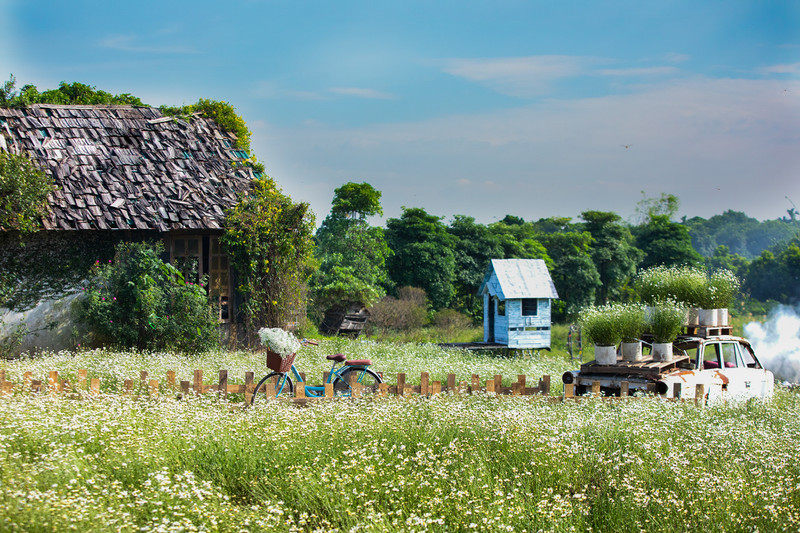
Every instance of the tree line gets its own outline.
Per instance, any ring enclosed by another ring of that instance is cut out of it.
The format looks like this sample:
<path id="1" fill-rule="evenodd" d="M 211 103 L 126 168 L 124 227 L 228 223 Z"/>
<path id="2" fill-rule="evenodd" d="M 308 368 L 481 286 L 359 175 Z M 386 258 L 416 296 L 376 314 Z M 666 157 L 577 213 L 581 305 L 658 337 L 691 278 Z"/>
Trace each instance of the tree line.
<path id="1" fill-rule="evenodd" d="M 420 207 L 404 207 L 401 216 L 387 219 L 385 227 L 371 226 L 367 218 L 381 213 L 380 192 L 367 183 L 350 183 L 336 189 L 331 211 L 316 232 L 316 256 L 319 267 L 311 279 L 312 311 L 318 312 L 338 303 L 359 302 L 370 305 L 385 295 L 396 295 L 401 287 L 423 288 L 433 309 L 454 309 L 477 319 L 482 316 L 482 299 L 477 293 L 491 258 L 542 259 L 546 262 L 560 297 L 554 304 L 554 320 L 567 320 L 585 306 L 632 298 L 631 284 L 638 271 L 657 265 L 673 266 L 686 265 L 716 270 L 726 267 L 743 280 L 742 302 L 764 302 L 770 300 L 787 303 L 797 300 L 800 275 L 800 252 L 797 221 L 791 209 L 788 218 L 760 222 L 734 210 L 706 219 L 699 217 L 674 221 L 680 199 L 667 193 L 657 198 L 643 198 L 637 209 L 637 223 L 626 222 L 615 212 L 589 210 L 581 213 L 578 221 L 565 217 L 549 217 L 531 221 L 509 214 L 499 221 L 485 225 L 466 215 L 454 215 L 448 222 Z"/>

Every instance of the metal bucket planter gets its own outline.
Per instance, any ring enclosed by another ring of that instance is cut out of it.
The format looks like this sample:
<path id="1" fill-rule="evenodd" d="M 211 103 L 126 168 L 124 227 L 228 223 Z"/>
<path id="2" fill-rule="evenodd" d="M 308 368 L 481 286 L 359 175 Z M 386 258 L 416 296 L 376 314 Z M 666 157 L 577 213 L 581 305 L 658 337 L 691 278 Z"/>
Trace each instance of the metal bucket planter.
<path id="1" fill-rule="evenodd" d="M 718 308 L 717 311 L 717 325 L 722 327 L 723 326 L 729 326 L 729 312 L 728 308 Z"/>
<path id="2" fill-rule="evenodd" d="M 652 359 L 655 361 L 659 361 L 668 362 L 672 360 L 673 356 L 673 345 L 670 341 L 669 343 L 654 343 L 652 346 Z"/>
<path id="3" fill-rule="evenodd" d="M 718 316 L 717 309 L 699 309 L 699 325 L 706 327 L 714 327 L 718 325 L 717 318 Z"/>
<path id="4" fill-rule="evenodd" d="M 640 361 L 642 358 L 642 343 L 637 341 L 638 342 L 622 342 L 621 347 L 622 357 L 624 361 Z"/>
<path id="5" fill-rule="evenodd" d="M 699 325 L 699 308 L 687 308 L 686 325 L 691 327 Z"/>
<path id="6" fill-rule="evenodd" d="M 615 345 L 608 346 L 594 345 L 595 357 L 595 363 L 599 365 L 612 365 L 617 363 L 617 351 Z"/>

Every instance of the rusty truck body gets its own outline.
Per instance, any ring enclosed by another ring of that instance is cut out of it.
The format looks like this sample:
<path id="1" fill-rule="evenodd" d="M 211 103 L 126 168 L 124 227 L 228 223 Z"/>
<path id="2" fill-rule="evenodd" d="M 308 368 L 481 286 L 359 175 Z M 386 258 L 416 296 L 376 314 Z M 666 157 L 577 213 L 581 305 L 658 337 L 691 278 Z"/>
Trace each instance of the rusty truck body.
<path id="1" fill-rule="evenodd" d="M 624 387 L 631 395 L 638 391 L 655 394 L 668 398 L 680 397 L 694 398 L 698 390 L 703 391 L 709 401 L 726 398 L 768 398 L 774 393 L 774 374 L 762 366 L 747 338 L 730 335 L 730 328 L 694 328 L 690 333 L 679 336 L 673 344 L 673 358 L 669 361 L 658 361 L 646 354 L 638 361 L 625 361 L 618 357 L 617 364 L 601 365 L 593 361 L 581 365 L 580 370 L 566 372 L 562 377 L 564 384 L 573 384 L 575 395 L 586 394 L 599 384 L 601 392 L 605 395 L 620 395 Z M 646 353 L 651 345 L 645 336 L 643 343 Z"/>

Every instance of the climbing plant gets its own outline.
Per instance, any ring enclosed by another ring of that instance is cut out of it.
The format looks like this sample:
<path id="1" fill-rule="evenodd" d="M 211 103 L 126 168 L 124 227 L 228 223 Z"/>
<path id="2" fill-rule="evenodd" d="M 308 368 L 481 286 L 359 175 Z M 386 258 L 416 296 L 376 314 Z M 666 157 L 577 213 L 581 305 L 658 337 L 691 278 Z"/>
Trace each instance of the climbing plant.
<path id="1" fill-rule="evenodd" d="M 307 203 L 295 203 L 281 191 L 272 178 L 266 176 L 253 182 L 251 190 L 243 196 L 235 207 L 227 212 L 224 235 L 220 239 L 227 249 L 238 276 L 237 289 L 245 300 L 240 308 L 248 340 L 255 342 L 258 329 L 265 327 L 285 327 L 288 322 L 298 321 L 305 313 L 306 284 L 313 258 L 313 236 L 314 217 Z"/>

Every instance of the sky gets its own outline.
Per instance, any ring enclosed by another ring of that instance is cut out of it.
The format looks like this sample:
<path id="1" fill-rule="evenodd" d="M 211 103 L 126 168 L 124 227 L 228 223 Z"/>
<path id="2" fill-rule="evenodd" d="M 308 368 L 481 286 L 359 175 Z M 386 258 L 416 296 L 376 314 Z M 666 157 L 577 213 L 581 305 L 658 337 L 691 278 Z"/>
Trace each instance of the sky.
<path id="1" fill-rule="evenodd" d="M 669 193 L 680 198 L 679 216 L 710 218 L 731 208 L 761 220 L 780 218 L 800 202 L 800 3 L 795 0 L 656 1 L 385 1 L 229 0 L 225 3 L 181 0 L 124 2 L 0 0 L 0 82 L 15 75 L 18 87 L 29 83 L 44 91 L 75 80 L 112 93 L 131 93 L 150 105 L 180 105 L 206 98 L 231 102 L 252 131 L 252 151 L 292 200 L 310 202 L 319 222 L 328 214 L 335 189 L 348 181 L 366 182 L 382 192 L 384 219 L 400 217 L 403 207 L 421 207 L 448 222 L 455 215 L 466 215 L 488 224 L 510 214 L 530 220 L 559 215 L 577 220 L 585 210 L 613 211 L 635 223 L 637 202 Z"/>

